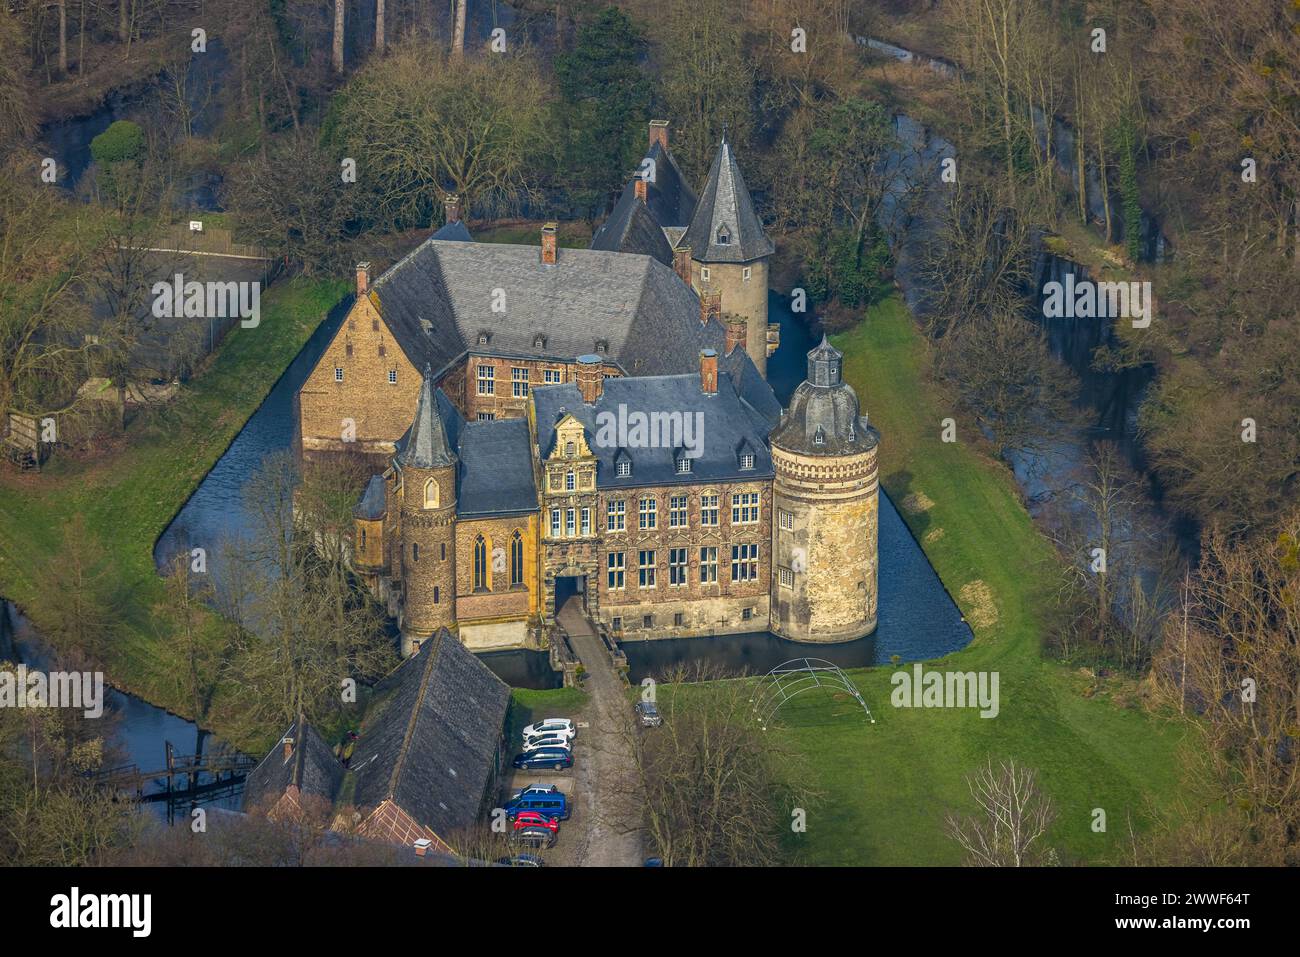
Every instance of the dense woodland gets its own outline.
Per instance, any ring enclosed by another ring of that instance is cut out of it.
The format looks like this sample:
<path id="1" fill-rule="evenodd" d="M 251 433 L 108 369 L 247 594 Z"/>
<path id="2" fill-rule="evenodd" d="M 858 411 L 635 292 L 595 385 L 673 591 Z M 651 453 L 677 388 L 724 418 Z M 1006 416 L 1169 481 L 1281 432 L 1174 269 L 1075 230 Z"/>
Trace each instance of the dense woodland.
<path id="1" fill-rule="evenodd" d="M 1104 278 L 1151 281 L 1158 307 L 1149 329 L 1117 324 L 1118 340 L 1092 357 L 1096 369 L 1151 365 L 1156 377 L 1140 409 L 1139 436 L 1147 477 L 1102 442 L 1077 487 L 1087 526 L 1055 529 L 1062 565 L 1059 611 L 1045 653 L 1145 679 L 1154 705 L 1179 714 L 1204 740 L 1201 803 L 1133 847 L 1147 861 L 1295 863 L 1300 859 L 1300 767 L 1295 760 L 1300 672 L 1300 8 L 1271 0 L 1168 0 L 667 0 L 656 4 L 520 0 L 505 12 L 452 0 L 66 0 L 19 2 L 0 14 L 0 414 L 60 415 L 69 423 L 67 455 L 93 458 L 88 438 L 122 431 L 127 403 L 108 416 L 77 391 L 90 376 L 108 379 L 123 397 L 140 369 L 135 348 L 149 333 L 140 239 L 186 217 L 178 187 L 199 175 L 220 177 L 220 200 L 236 234 L 307 276 L 338 276 L 366 252 L 440 224 L 443 194 L 456 192 L 473 224 L 544 216 L 597 224 L 643 154 L 648 117 L 671 118 L 674 154 L 698 184 L 725 128 L 780 251 L 774 277 L 780 291 L 803 286 L 829 332 L 871 321 L 871 307 L 894 290 L 890 242 L 909 226 L 878 217 L 898 150 L 892 115 L 905 111 L 955 144 L 959 183 L 946 191 L 920 272 L 930 291 L 921 323 L 930 343 L 933 375 L 993 457 L 1045 445 L 1074 416 L 1077 383 L 1052 354 L 1037 318 L 1032 262 L 1044 243 Z M 260 596 L 273 620 L 320 622 L 319 632 L 255 647 L 236 625 L 230 657 L 259 688 L 268 724 L 313 708 L 339 674 L 374 674 L 382 659 L 370 610 L 348 590 L 342 555 L 304 557 L 290 550 L 265 558 L 293 571 L 281 592 Z M 28 769 L 0 764 L 0 799 L 21 827 L 0 831 L 0 849 L 31 862 L 89 860 L 123 822 L 73 785 L 87 745 L 78 727 L 0 727 L 7 753 L 28 755 Z M 46 125 L 93 110 L 115 90 L 151 97 L 147 119 L 117 123 L 93 142 L 93 163 L 75 192 L 52 188 L 39 177 Z M 85 602 L 49 618 L 78 653 L 95 657 L 90 635 L 111 634 L 111 574 L 76 550 L 59 575 L 83 575 Z M 1199 548 L 1175 554 L 1140 536 L 1124 515 L 1156 487 L 1165 509 L 1199 529 Z M 878 36 L 952 62 L 953 76 L 887 63 L 849 37 Z M 1037 117 L 1055 117 L 1072 128 L 1072 182 Z M 71 813 L 49 795 L 88 802 L 76 834 L 27 847 L 16 834 L 64 834 Z M 1167 255 L 1152 263 L 1141 244 L 1143 211 L 1167 237 Z M 1096 577 L 1082 558 L 1099 537 L 1122 573 Z M 337 477 L 317 477 L 321 508 L 347 516 Z M 1114 201 L 1089 207 L 1087 169 Z M 264 480 L 284 492 L 288 464 L 273 464 Z M 356 160 L 356 182 L 340 177 L 341 158 Z M 1238 700 L 1244 678 L 1258 686 L 1258 700 Z M 218 72 L 190 66 L 216 50 Z M 500 12 L 505 50 L 489 45 Z M 195 717 L 203 716 L 202 682 L 194 679 Z M 195 52 L 194 28 L 206 29 L 207 52 Z M 175 615 L 193 591 L 180 583 Z"/>

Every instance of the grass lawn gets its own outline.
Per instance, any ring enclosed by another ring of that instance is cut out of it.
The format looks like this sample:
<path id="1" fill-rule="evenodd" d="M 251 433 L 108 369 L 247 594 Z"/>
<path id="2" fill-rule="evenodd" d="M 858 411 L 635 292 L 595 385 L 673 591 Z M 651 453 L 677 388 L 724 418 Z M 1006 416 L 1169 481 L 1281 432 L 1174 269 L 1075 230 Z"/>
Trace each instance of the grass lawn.
<path id="1" fill-rule="evenodd" d="M 1135 705 L 1132 682 L 1085 698 L 1091 679 L 1042 656 L 1041 646 L 1051 601 L 1052 551 L 1021 505 L 1010 472 L 961 439 L 975 430 L 950 408 L 929 379 L 924 340 L 903 303 L 896 297 L 873 309 L 859 326 L 833 340 L 845 354 L 845 374 L 881 434 L 881 482 L 897 504 L 914 492 L 934 502 L 922 513 L 902 513 L 969 621 L 990 613 L 989 597 L 997 619 L 976 625 L 973 644 L 932 664 L 944 670 L 995 671 L 1000 675 L 1000 715 L 983 720 L 975 709 L 900 709 L 890 706 L 892 666 L 852 673 L 876 718 L 875 726 L 856 716 L 845 703 L 809 694 L 786 708 L 783 735 L 806 756 L 819 797 L 809 809 L 807 832 L 787 839 L 795 858 L 805 863 L 879 865 L 960 864 L 961 852 L 942 830 L 945 811 L 974 812 L 963 776 L 989 757 L 1011 757 L 1036 769 L 1059 814 L 1050 840 L 1065 862 L 1115 860 L 1125 839 L 1129 813 L 1139 825 L 1151 803 L 1162 804 L 1177 790 L 1179 731 Z M 941 419 L 957 418 L 958 443 L 940 442 Z M 1106 812 L 1106 833 L 1091 830 L 1096 807 Z"/>
<path id="2" fill-rule="evenodd" d="M 182 714 L 188 710 L 168 639 L 167 622 L 152 611 L 164 598 L 164 583 L 155 570 L 151 551 L 156 540 L 234 438 L 332 306 L 348 291 L 346 282 L 297 280 L 273 287 L 263 299 L 261 321 L 255 329 L 235 327 L 202 374 L 184 386 L 173 403 L 134 420 L 120 449 L 88 462 L 56 456 L 40 476 L 0 470 L 0 595 L 16 601 L 40 628 L 42 610 L 59 598 L 45 592 L 46 571 L 63 545 L 64 524 L 77 512 L 83 516 L 87 533 L 106 553 L 105 569 L 122 591 L 119 607 L 125 619 L 120 635 L 110 648 L 106 676 L 109 683 Z"/>
<path id="3" fill-rule="evenodd" d="M 575 688 L 564 688 L 544 690 L 513 688 L 512 693 L 512 706 L 506 734 L 508 743 L 512 745 L 521 740 L 523 728 L 532 723 L 551 717 L 571 717 L 586 706 L 589 697 L 586 691 Z"/>

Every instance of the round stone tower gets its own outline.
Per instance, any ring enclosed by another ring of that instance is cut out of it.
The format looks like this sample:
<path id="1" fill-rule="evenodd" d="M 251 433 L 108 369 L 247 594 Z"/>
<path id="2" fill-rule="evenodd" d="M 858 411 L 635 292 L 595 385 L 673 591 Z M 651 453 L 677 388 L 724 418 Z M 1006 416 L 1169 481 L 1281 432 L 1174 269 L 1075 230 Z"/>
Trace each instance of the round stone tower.
<path id="1" fill-rule="evenodd" d="M 807 355 L 807 379 L 797 388 L 785 413 L 770 437 L 774 468 L 771 626 L 773 633 L 802 642 L 835 642 L 856 639 L 874 631 L 877 621 L 878 495 L 877 452 L 880 436 L 862 413 L 853 387 L 842 381 L 842 355 L 824 340 Z"/>
<path id="2" fill-rule="evenodd" d="M 442 627 L 455 626 L 455 582 L 456 454 L 451 450 L 427 368 L 414 421 L 394 462 L 398 475 L 398 504 L 401 532 L 397 538 L 402 550 L 399 566 L 403 585 L 401 625 L 403 655 L 418 651 L 419 643 Z"/>

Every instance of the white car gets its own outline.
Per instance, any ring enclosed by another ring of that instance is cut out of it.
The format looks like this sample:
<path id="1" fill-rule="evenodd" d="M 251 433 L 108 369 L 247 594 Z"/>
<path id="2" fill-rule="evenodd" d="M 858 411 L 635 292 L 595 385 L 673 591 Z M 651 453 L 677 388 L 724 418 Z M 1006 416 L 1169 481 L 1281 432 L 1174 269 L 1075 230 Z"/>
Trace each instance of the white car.
<path id="1" fill-rule="evenodd" d="M 526 753 L 534 751 L 540 748 L 562 748 L 570 751 L 572 747 L 570 740 L 559 735 L 547 735 L 525 740 L 523 750 Z"/>
<path id="2" fill-rule="evenodd" d="M 550 718 L 543 721 L 535 723 L 524 728 L 522 734 L 525 741 L 545 735 L 558 735 L 568 740 L 573 738 L 576 733 L 573 723 L 570 719 Z"/>

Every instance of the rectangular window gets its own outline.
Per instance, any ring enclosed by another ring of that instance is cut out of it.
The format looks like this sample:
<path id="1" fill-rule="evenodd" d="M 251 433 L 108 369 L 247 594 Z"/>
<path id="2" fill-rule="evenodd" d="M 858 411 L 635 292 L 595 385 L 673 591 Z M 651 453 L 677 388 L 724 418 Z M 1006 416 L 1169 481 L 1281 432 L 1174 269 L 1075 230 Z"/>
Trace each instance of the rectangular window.
<path id="1" fill-rule="evenodd" d="M 476 418 L 480 421 L 495 421 L 495 413 L 491 412 L 479 412 Z"/>
<path id="2" fill-rule="evenodd" d="M 755 457 L 753 453 L 742 453 L 740 456 L 740 464 L 739 466 L 741 470 L 753 470 L 755 463 Z"/>
<path id="3" fill-rule="evenodd" d="M 732 517 L 731 521 L 733 525 L 753 524 L 759 522 L 759 492 L 751 493 L 737 493 L 732 496 Z"/>
<path id="4" fill-rule="evenodd" d="M 397 384 L 397 370 L 388 370 L 388 382 L 391 384 Z"/>
<path id="5" fill-rule="evenodd" d="M 574 472 L 567 472 L 565 475 L 565 490 L 571 492 L 576 489 L 576 477 Z"/>
<path id="6" fill-rule="evenodd" d="M 653 615 L 644 615 L 642 621 L 643 628 L 651 628 L 653 625 Z"/>
<path id="7" fill-rule="evenodd" d="M 653 530 L 657 528 L 657 501 L 652 498 L 643 498 L 639 500 L 639 520 L 638 525 L 641 530 Z"/>
<path id="8" fill-rule="evenodd" d="M 487 365 L 479 365 L 477 368 L 477 394 L 481 396 L 495 395 L 494 376 L 494 367 Z"/>
<path id="9" fill-rule="evenodd" d="M 669 562 L 670 586 L 682 586 L 687 584 L 687 569 L 688 561 L 686 548 L 671 548 Z"/>
<path id="10" fill-rule="evenodd" d="M 608 578 L 608 589 L 623 589 L 625 585 L 625 565 L 623 552 L 610 552 L 607 560 Z"/>
<path id="11" fill-rule="evenodd" d="M 551 515 L 550 528 L 552 537 L 559 537 L 561 526 L 561 510 L 557 508 L 551 510 Z"/>
<path id="12" fill-rule="evenodd" d="M 744 267 L 742 271 L 742 281 L 748 282 L 751 278 L 752 270 L 751 272 L 751 267 Z"/>
<path id="13" fill-rule="evenodd" d="M 608 501 L 607 508 L 607 530 L 611 532 L 620 532 L 625 530 L 625 522 L 626 502 L 623 500 Z"/>
<path id="14" fill-rule="evenodd" d="M 690 474 L 692 470 L 691 467 L 691 459 L 683 455 L 676 460 L 676 474 Z"/>
<path id="15" fill-rule="evenodd" d="M 685 528 L 688 524 L 688 498 L 685 494 L 678 496 L 671 496 L 669 500 L 670 509 L 669 518 L 669 528 Z"/>
<path id="16" fill-rule="evenodd" d="M 792 569 L 785 567 L 779 567 L 779 583 L 781 587 L 788 588 L 793 588 L 793 573 Z"/>
<path id="17" fill-rule="evenodd" d="M 656 586 L 656 550 L 640 550 L 638 556 L 639 586 L 643 588 L 651 588 Z"/>
<path id="18" fill-rule="evenodd" d="M 342 382 L 344 378 L 344 371 L 342 367 L 335 367 L 334 373 L 334 377 L 336 382 Z"/>
<path id="19" fill-rule="evenodd" d="M 631 475 L 631 464 L 630 460 L 624 459 L 618 462 L 616 471 L 619 477 L 627 477 Z"/>
<path id="20" fill-rule="evenodd" d="M 711 546 L 700 548 L 700 584 L 718 583 L 718 564 L 717 547 Z"/>
<path id="21" fill-rule="evenodd" d="M 529 393 L 529 368 L 512 367 L 511 371 L 512 387 L 512 393 L 514 398 L 526 398 Z"/>
<path id="22" fill-rule="evenodd" d="M 785 509 L 778 509 L 778 515 L 779 527 L 783 530 L 792 531 L 794 528 L 794 517 L 793 513 Z"/>
<path id="23" fill-rule="evenodd" d="M 702 280 L 707 281 L 710 279 L 710 271 L 709 267 L 702 267 L 701 272 L 701 276 Z"/>
<path id="24" fill-rule="evenodd" d="M 586 536 L 591 534 L 591 508 L 581 508 L 581 535 Z"/>
<path id="25" fill-rule="evenodd" d="M 573 537 L 575 533 L 575 509 L 569 507 L 565 512 L 565 533 L 566 537 Z"/>
<path id="26" fill-rule="evenodd" d="M 731 580 L 735 582 L 756 581 L 758 577 L 758 544 L 753 544 L 732 545 Z"/>
<path id="27" fill-rule="evenodd" d="M 684 614 L 679 612 L 674 614 L 674 626 L 679 627 L 684 626 Z"/>
<path id="28" fill-rule="evenodd" d="M 611 630 L 617 633 L 623 631 L 623 620 L 621 616 L 613 616 L 611 623 Z"/>
<path id="29" fill-rule="evenodd" d="M 708 527 L 717 527 L 719 523 L 719 496 L 715 494 L 701 495 L 701 525 Z"/>
<path id="30" fill-rule="evenodd" d="M 562 383 L 561 370 L 546 369 L 548 370 L 544 370 L 544 384 L 558 384 Z"/>

